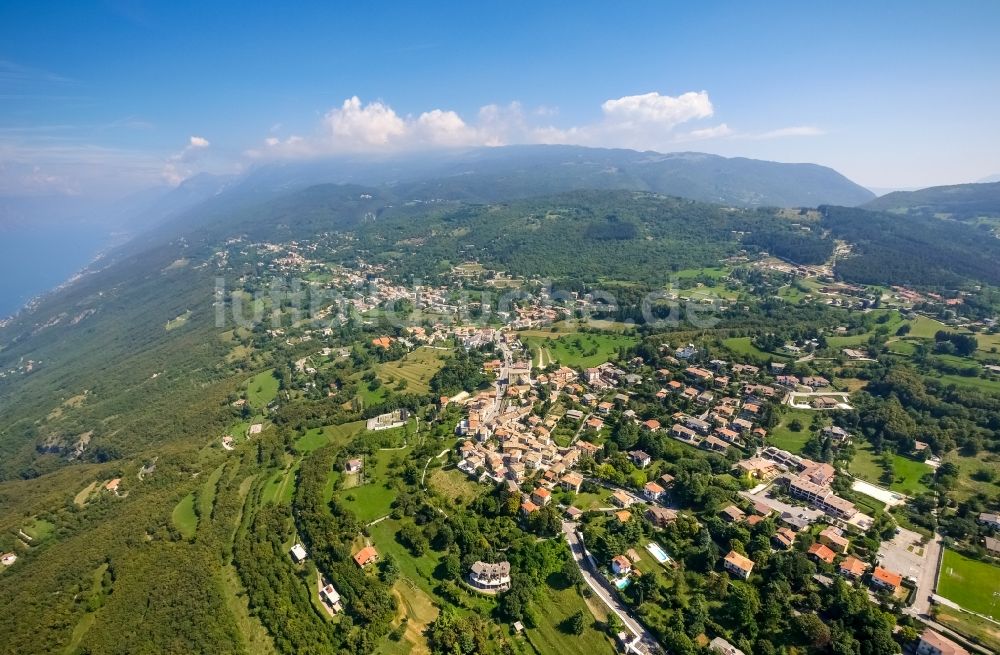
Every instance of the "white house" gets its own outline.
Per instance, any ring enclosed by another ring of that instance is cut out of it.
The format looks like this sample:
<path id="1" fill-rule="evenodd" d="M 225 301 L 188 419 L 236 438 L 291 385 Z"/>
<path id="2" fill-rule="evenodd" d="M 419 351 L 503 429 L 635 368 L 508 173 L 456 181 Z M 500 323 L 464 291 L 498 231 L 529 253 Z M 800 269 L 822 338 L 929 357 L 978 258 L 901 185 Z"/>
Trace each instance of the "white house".
<path id="1" fill-rule="evenodd" d="M 510 564 L 506 561 L 495 563 L 487 563 L 477 560 L 472 566 L 468 578 L 470 585 L 479 590 L 494 593 L 509 590 L 511 585 Z"/>
<path id="2" fill-rule="evenodd" d="M 328 584 L 321 589 L 320 594 L 321 600 L 327 604 L 334 612 L 338 612 L 342 611 L 341 598 L 339 593 L 335 589 L 332 584 Z"/>
<path id="3" fill-rule="evenodd" d="M 307 558 L 307 552 L 301 543 L 295 543 L 290 550 L 291 555 L 293 559 L 296 563 L 300 563 Z"/>
<path id="4" fill-rule="evenodd" d="M 612 570 L 615 575 L 627 575 L 631 570 L 631 562 L 625 555 L 617 555 L 612 560 Z"/>

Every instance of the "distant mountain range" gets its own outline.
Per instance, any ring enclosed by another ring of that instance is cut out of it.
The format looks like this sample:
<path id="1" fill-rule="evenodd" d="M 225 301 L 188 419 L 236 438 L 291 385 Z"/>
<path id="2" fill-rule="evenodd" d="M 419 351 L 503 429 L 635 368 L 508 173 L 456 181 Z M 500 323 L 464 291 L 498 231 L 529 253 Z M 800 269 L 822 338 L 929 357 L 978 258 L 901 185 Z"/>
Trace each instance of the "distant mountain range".
<path id="1" fill-rule="evenodd" d="M 814 164 L 788 164 L 741 158 L 728 158 L 701 153 L 662 153 L 566 146 L 514 146 L 404 155 L 388 158 L 362 157 L 333 159 L 319 162 L 272 163 L 253 170 L 236 184 L 257 194 L 292 190 L 319 183 L 351 183 L 372 186 L 392 186 L 402 194 L 479 202 L 542 195 L 580 189 L 615 189 L 648 191 L 706 202 L 743 207 L 770 206 L 791 207 L 830 204 L 854 206 L 870 201 L 875 195 L 832 169 Z"/>
<path id="2" fill-rule="evenodd" d="M 963 221 L 975 221 L 986 218 L 1000 218 L 1000 182 L 931 187 L 915 191 L 898 191 L 882 196 L 863 205 L 866 209 L 901 214 L 945 218 Z"/>
<path id="3" fill-rule="evenodd" d="M 152 187 L 115 200 L 62 196 L 0 197 L 0 225 L 95 224 L 106 230 L 138 233 L 207 201 L 220 211 L 251 204 L 320 184 L 347 184 L 391 188 L 398 197 L 486 202 L 545 195 L 581 189 L 640 190 L 736 207 L 813 207 L 823 204 L 855 206 L 871 201 L 876 195 L 832 169 L 814 164 L 791 164 L 690 152 L 665 154 L 649 151 L 537 145 L 436 151 L 386 156 L 344 156 L 319 160 L 262 163 L 241 176 L 200 173 L 176 187 Z"/>

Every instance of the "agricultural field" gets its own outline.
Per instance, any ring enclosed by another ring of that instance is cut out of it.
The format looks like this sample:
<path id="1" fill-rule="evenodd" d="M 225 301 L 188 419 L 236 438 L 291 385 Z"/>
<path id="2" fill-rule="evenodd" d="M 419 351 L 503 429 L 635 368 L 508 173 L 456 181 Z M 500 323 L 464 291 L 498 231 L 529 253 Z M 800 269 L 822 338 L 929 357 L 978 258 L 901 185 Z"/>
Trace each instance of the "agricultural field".
<path id="1" fill-rule="evenodd" d="M 270 369 L 258 374 L 247 381 L 247 400 L 250 405 L 255 408 L 261 408 L 265 407 L 276 398 L 278 390 L 278 380 L 273 376 L 274 370 Z"/>
<path id="2" fill-rule="evenodd" d="M 538 367 L 545 367 L 553 363 L 573 367 L 592 367 L 603 363 L 614 357 L 619 348 L 633 347 L 637 340 L 633 337 L 616 334 L 575 333 L 563 334 L 552 333 L 545 336 L 528 336 L 522 333 L 522 339 L 533 354 L 533 360 Z"/>
<path id="3" fill-rule="evenodd" d="M 445 357 L 449 351 L 432 348 L 424 346 L 416 349 L 397 361 L 383 363 L 376 366 L 377 375 L 384 385 L 395 388 L 402 382 L 406 382 L 405 391 L 409 393 L 425 394 L 430 392 L 429 381 L 434 374 L 443 367 Z"/>
<path id="4" fill-rule="evenodd" d="M 972 559 L 947 548 L 944 553 L 938 584 L 938 594 L 957 603 L 964 609 L 991 617 L 1000 617 L 1000 566 Z"/>

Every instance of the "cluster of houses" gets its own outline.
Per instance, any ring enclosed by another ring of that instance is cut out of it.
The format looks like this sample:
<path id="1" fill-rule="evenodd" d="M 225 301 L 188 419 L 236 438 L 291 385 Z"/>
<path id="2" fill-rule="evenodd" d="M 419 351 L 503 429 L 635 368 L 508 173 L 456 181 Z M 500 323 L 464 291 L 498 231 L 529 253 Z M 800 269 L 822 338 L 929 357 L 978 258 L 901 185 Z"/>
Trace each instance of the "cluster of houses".
<path id="1" fill-rule="evenodd" d="M 860 581 L 869 571 L 869 564 L 852 555 L 848 555 L 850 543 L 849 539 L 840 528 L 830 525 L 819 532 L 817 540 L 808 547 L 807 556 L 814 561 L 832 566 L 836 564 L 836 570 L 847 580 Z M 873 589 L 894 594 L 903 586 L 903 575 L 876 565 L 871 571 L 869 583 Z M 765 518 L 772 510 L 766 506 L 755 504 L 755 512 L 750 516 L 735 506 L 726 507 L 719 514 L 726 522 L 737 523 L 744 522 L 751 526 Z M 724 557 L 723 568 L 733 576 L 746 580 L 752 573 L 755 563 L 743 554 L 733 550 Z M 782 526 L 777 529 L 771 539 L 771 546 L 777 550 L 789 550 L 795 546 L 796 532 L 788 527 Z"/>

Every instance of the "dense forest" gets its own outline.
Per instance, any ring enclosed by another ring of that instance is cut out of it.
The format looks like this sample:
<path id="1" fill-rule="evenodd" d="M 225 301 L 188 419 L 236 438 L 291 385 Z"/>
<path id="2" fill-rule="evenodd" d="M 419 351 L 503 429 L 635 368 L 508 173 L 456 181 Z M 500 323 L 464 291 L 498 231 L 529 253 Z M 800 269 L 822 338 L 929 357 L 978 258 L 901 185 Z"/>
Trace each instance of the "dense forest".
<path id="1" fill-rule="evenodd" d="M 903 218 L 889 214 L 839 207 L 822 207 L 822 226 L 852 244 L 854 250 L 851 255 L 838 260 L 836 270 L 839 276 L 849 281 L 867 284 L 957 287 L 977 280 L 994 285 L 1000 284 L 1000 242 L 989 230 L 923 216 L 908 216 Z"/>
<path id="2" fill-rule="evenodd" d="M 932 218 L 947 218 L 967 222 L 989 217 L 1000 218 L 1000 183 L 966 184 L 934 187 L 913 191 L 900 191 L 887 194 L 865 204 L 863 208 L 875 211 L 882 211 L 909 216 L 922 216 Z"/>

